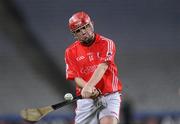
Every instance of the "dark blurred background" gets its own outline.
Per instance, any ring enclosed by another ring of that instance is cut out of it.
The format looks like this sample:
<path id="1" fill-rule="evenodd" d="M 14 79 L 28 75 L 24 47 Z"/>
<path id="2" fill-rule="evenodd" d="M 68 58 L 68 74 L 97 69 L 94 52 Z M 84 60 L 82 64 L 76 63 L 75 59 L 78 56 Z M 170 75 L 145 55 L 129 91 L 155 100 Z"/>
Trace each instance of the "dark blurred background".
<path id="1" fill-rule="evenodd" d="M 121 124 L 128 124 L 132 123 L 145 124 L 180 124 L 180 6 L 180 0 L 77 0 L 73 1 L 69 0 L 0 0 L 0 124 L 13 124 L 24 123 L 19 116 L 19 111 L 24 108 L 33 107 L 39 107 L 52 104 L 62 100 L 65 93 L 70 92 L 74 94 L 74 82 L 65 80 L 65 74 L 64 51 L 74 40 L 68 28 L 68 21 L 72 14 L 78 11 L 85 11 L 90 15 L 95 25 L 95 31 L 115 41 L 117 50 L 116 57 L 116 63 L 119 69 L 119 76 L 124 84 L 123 96 L 123 100 L 121 112 Z M 67 124 L 73 123 L 75 105 L 69 105 L 49 115 L 42 123 L 46 123 L 50 120 L 50 123 Z"/>

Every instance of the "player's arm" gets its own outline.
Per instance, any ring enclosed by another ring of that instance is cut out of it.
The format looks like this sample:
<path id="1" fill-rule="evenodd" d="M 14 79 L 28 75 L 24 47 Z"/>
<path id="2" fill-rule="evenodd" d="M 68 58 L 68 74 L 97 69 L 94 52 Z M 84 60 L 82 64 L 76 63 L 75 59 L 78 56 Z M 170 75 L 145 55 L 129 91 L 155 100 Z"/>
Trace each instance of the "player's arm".
<path id="1" fill-rule="evenodd" d="M 102 78 L 108 68 L 108 66 L 112 66 L 110 65 L 114 63 L 114 58 L 116 50 L 115 45 L 113 41 L 108 39 L 105 39 L 106 42 L 103 43 L 101 47 L 103 48 L 101 52 L 101 61 L 100 63 L 94 72 L 92 76 L 88 82 L 82 90 L 81 94 L 83 97 L 87 97 L 87 98 L 91 95 L 92 91 L 92 87 L 95 87 L 96 85 Z"/>
<path id="2" fill-rule="evenodd" d="M 75 80 L 76 83 L 79 88 L 83 89 L 87 83 L 87 82 L 80 77 L 76 77 Z M 92 91 L 93 89 L 92 93 L 90 97 L 93 99 L 100 95 L 100 92 L 94 87 L 92 87 Z"/>
<path id="3" fill-rule="evenodd" d="M 101 65 L 100 63 L 94 72 L 92 76 L 88 82 L 87 85 L 91 87 L 95 87 L 97 83 L 101 80 L 108 67 L 108 64 L 106 63 L 101 63 Z"/>
<path id="4" fill-rule="evenodd" d="M 78 87 L 82 89 L 85 85 L 86 83 L 86 81 L 79 77 L 77 77 L 76 76 L 75 81 Z"/>
<path id="5" fill-rule="evenodd" d="M 79 74 L 77 70 L 79 70 L 77 65 L 74 60 L 73 57 L 74 56 L 69 49 L 66 49 L 65 53 L 65 57 L 66 69 L 66 79 L 72 80 L 76 79 L 74 78 L 79 76 Z"/>
<path id="6" fill-rule="evenodd" d="M 98 65 L 98 66 L 91 77 L 87 84 L 86 83 L 81 92 L 81 94 L 84 98 L 88 98 L 91 97 L 94 92 L 94 89 L 96 85 L 102 78 L 108 67 L 108 64 L 106 63 L 102 63 Z"/>

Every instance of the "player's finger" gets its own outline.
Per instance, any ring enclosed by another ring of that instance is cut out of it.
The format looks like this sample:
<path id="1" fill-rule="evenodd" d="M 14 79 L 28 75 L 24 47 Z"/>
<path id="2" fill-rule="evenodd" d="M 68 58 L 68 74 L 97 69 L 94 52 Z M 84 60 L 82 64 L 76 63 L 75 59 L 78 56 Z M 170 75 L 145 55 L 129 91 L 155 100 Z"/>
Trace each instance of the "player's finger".
<path id="1" fill-rule="evenodd" d="M 94 89 L 94 91 L 91 96 L 92 100 L 93 99 L 97 98 L 100 94 L 98 90 L 96 89 Z"/>
<path id="2" fill-rule="evenodd" d="M 96 95 L 98 93 L 97 89 L 93 89 L 92 95 Z"/>
<path id="3" fill-rule="evenodd" d="M 86 92 L 82 92 L 81 94 L 83 98 L 88 98 L 92 95 L 90 93 Z"/>

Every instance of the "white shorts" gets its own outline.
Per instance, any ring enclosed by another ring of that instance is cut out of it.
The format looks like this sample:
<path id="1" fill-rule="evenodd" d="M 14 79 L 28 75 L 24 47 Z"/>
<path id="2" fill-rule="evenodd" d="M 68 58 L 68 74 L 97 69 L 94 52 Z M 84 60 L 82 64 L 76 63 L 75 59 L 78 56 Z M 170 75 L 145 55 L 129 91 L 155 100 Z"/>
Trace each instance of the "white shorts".
<path id="1" fill-rule="evenodd" d="M 99 97 L 99 99 L 98 100 L 88 99 L 81 99 L 77 101 L 77 107 L 75 112 L 76 112 L 75 120 L 75 124 L 98 124 L 100 119 L 106 116 L 113 116 L 119 119 L 120 106 L 121 100 L 120 95 L 117 91 L 116 93 L 109 94 L 105 96 Z"/>

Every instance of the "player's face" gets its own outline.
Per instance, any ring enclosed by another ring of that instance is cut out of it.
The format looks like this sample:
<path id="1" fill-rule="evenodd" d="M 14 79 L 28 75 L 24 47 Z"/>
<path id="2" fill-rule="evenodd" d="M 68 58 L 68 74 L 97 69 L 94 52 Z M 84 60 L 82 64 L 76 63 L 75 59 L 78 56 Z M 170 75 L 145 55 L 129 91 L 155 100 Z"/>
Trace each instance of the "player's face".
<path id="1" fill-rule="evenodd" d="M 88 24 L 82 26 L 73 31 L 73 33 L 75 37 L 76 38 L 81 42 L 85 42 L 86 43 L 90 42 L 93 38 L 94 34 L 94 31 L 92 23 L 88 23 Z"/>

